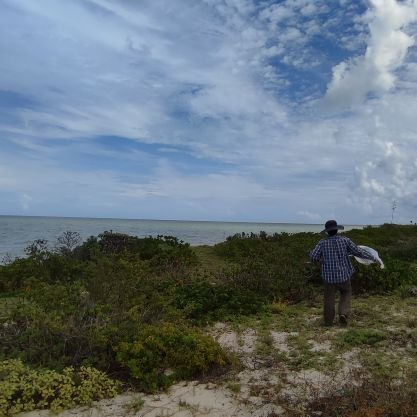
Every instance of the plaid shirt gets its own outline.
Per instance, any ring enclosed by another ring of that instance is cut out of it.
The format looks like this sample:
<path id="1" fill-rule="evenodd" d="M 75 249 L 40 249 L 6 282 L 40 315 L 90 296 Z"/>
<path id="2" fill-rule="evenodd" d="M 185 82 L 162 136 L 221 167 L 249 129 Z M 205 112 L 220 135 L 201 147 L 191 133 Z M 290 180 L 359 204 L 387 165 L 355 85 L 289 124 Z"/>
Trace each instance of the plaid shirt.
<path id="1" fill-rule="evenodd" d="M 349 258 L 349 255 L 359 256 L 358 257 L 376 261 L 378 260 L 366 251 L 356 246 L 349 238 L 343 236 L 335 235 L 321 240 L 311 252 L 310 255 L 310 259 L 314 262 L 322 261 L 321 270 L 323 279 L 329 283 L 339 283 L 347 281 L 351 277 L 355 270 Z"/>

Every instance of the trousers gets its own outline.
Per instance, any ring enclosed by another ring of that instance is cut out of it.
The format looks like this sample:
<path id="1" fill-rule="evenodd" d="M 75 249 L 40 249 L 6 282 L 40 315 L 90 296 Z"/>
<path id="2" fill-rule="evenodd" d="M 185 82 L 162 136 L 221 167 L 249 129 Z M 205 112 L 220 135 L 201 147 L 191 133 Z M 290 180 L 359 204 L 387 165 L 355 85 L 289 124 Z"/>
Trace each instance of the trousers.
<path id="1" fill-rule="evenodd" d="M 337 290 L 340 294 L 340 297 L 338 307 L 338 315 L 344 315 L 348 318 L 350 313 L 351 307 L 351 296 L 352 292 L 351 287 L 351 281 L 349 278 L 347 281 L 340 283 L 332 283 L 324 282 L 324 322 L 325 326 L 330 326 L 333 324 L 335 313 L 335 299 Z"/>

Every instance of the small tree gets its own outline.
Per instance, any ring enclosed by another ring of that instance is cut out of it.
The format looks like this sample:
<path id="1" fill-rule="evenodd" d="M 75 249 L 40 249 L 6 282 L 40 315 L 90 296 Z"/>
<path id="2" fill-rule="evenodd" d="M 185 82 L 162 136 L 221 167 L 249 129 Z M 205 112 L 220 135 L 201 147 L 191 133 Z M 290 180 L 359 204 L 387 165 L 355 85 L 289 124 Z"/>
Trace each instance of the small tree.
<path id="1" fill-rule="evenodd" d="M 59 246 L 60 249 L 66 251 L 72 251 L 75 247 L 79 245 L 82 239 L 81 238 L 80 234 L 77 232 L 69 231 L 65 231 L 57 238 L 57 242 Z"/>

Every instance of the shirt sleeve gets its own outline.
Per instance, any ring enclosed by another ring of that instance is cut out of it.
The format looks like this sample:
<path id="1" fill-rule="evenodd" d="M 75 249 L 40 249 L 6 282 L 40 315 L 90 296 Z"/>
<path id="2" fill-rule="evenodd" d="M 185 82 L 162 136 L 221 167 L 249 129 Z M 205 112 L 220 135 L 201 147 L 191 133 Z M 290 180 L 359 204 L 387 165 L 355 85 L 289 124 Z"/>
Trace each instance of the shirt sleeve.
<path id="1" fill-rule="evenodd" d="M 322 246 L 320 241 L 316 246 L 310 253 L 310 258 L 312 262 L 319 262 L 322 256 Z"/>
<path id="2" fill-rule="evenodd" d="M 371 260 L 378 263 L 378 259 L 365 250 L 361 248 L 358 248 L 356 244 L 354 244 L 352 240 L 348 239 L 347 238 L 347 243 L 348 253 L 361 258 Z"/>

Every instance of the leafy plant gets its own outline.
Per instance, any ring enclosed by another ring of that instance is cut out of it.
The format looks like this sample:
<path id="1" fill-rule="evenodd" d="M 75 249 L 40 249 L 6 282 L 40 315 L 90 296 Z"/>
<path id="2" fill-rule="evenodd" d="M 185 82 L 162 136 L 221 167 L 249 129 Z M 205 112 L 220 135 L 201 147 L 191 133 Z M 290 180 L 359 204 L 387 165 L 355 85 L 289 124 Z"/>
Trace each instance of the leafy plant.
<path id="1" fill-rule="evenodd" d="M 196 321 L 213 320 L 239 314 L 253 314 L 260 310 L 263 304 L 262 298 L 253 291 L 243 288 L 237 288 L 227 283 L 211 283 L 204 280 L 192 282 L 176 288 L 175 299 L 177 308 L 183 311 L 185 317 Z"/>
<path id="2" fill-rule="evenodd" d="M 28 367 L 19 360 L 7 360 L 0 363 L 0 415 L 9 416 L 38 409 L 49 408 L 55 412 L 78 405 L 88 405 L 97 400 L 114 397 L 118 390 L 118 384 L 110 379 L 103 373 L 93 368 L 83 367 L 77 370 L 73 368 L 65 368 L 61 373 L 52 370 L 34 369 Z"/>
<path id="3" fill-rule="evenodd" d="M 149 391 L 154 391 L 161 388 L 165 388 L 177 380 L 207 373 L 214 368 L 225 367 L 231 363 L 230 358 L 211 337 L 204 334 L 196 329 L 165 323 L 158 326 L 146 326 L 141 329 L 134 342 L 122 342 L 117 348 L 117 358 L 120 363 L 129 369 L 130 373 L 134 377 L 139 388 Z"/>

